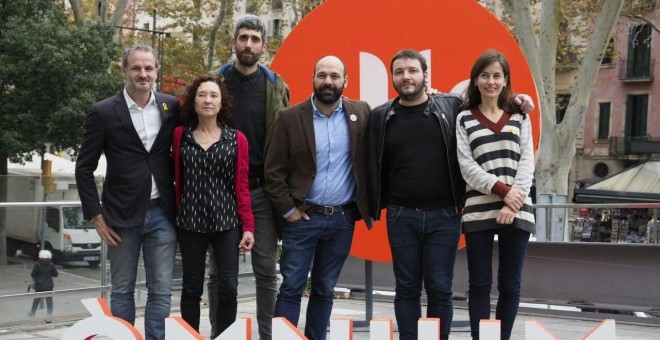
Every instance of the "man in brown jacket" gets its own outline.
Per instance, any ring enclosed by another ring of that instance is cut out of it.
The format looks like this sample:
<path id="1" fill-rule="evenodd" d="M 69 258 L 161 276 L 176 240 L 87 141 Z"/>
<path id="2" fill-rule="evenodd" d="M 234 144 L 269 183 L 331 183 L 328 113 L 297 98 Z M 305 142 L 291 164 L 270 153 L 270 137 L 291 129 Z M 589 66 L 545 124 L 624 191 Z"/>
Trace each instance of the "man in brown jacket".
<path id="1" fill-rule="evenodd" d="M 299 319 L 301 298 L 306 286 L 308 274 L 311 265 L 311 291 L 306 316 L 305 335 L 310 339 L 325 339 L 334 297 L 334 287 L 351 247 L 355 221 L 368 216 L 368 204 L 366 186 L 366 128 L 370 109 L 367 103 L 341 97 L 347 82 L 345 66 L 341 60 L 334 56 L 325 56 L 316 63 L 313 77 L 314 93 L 311 98 L 281 111 L 276 123 L 272 139 L 266 153 L 265 168 L 266 189 L 276 208 L 288 222 L 283 233 L 280 271 L 283 277 L 275 308 L 275 317 L 286 317 L 292 324 L 297 325 Z M 369 219 L 366 225 L 373 225 Z"/>

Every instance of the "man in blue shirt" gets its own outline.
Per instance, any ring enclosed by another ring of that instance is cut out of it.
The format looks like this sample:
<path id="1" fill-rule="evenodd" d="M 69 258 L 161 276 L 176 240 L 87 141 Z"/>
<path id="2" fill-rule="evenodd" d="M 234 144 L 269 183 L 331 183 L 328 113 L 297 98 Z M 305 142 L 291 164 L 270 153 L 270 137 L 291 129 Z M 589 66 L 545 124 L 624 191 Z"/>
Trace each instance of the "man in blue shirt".
<path id="1" fill-rule="evenodd" d="M 368 204 L 366 188 L 366 128 L 370 109 L 366 102 L 351 100 L 341 96 L 347 84 L 345 65 L 336 56 L 327 56 L 320 59 L 315 66 L 313 77 L 314 91 L 311 98 L 281 111 L 275 126 L 272 139 L 266 151 L 265 168 L 266 189 L 276 208 L 288 222 L 283 232 L 280 271 L 283 277 L 275 308 L 275 317 L 286 317 L 292 324 L 297 325 L 299 319 L 301 298 L 307 284 L 308 273 L 311 265 L 311 291 L 306 315 L 305 336 L 311 339 L 325 339 L 334 297 L 334 287 L 351 247 L 355 221 L 368 216 Z"/>

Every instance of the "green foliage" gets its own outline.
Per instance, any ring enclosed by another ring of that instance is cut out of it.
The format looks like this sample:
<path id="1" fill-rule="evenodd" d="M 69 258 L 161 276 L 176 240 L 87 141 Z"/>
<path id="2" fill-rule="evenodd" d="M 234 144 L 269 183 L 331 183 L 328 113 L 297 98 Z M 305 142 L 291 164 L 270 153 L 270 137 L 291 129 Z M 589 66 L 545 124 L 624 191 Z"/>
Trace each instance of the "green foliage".
<path id="1" fill-rule="evenodd" d="M 108 68 L 116 56 L 116 46 L 112 43 L 113 29 L 104 25 L 92 24 L 77 28 L 70 25 L 57 1 L 51 0 L 32 0 L 18 1 L 0 0 L 0 53 L 0 138 L 0 149 L 14 161 L 22 161 L 30 152 L 43 149 L 47 142 L 57 149 L 76 147 L 81 139 L 86 111 L 93 103 L 118 92 L 121 88 L 121 79 L 117 73 L 111 73 Z"/>

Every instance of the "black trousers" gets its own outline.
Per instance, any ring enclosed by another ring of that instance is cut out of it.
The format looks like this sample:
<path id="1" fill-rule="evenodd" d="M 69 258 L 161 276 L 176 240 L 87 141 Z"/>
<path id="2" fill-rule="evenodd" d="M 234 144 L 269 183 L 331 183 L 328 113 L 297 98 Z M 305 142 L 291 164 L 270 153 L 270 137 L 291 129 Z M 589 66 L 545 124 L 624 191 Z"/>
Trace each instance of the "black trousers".
<path id="1" fill-rule="evenodd" d="M 195 330 L 199 331 L 200 304 L 204 283 L 207 249 L 210 243 L 216 256 L 216 266 L 218 278 L 218 312 L 216 318 L 219 333 L 221 333 L 235 321 L 237 313 L 237 296 L 239 251 L 238 246 L 241 236 L 241 231 L 238 227 L 229 230 L 215 233 L 199 233 L 181 230 L 178 231 L 178 240 L 181 253 L 183 269 L 183 278 L 181 298 L 181 316 Z"/>

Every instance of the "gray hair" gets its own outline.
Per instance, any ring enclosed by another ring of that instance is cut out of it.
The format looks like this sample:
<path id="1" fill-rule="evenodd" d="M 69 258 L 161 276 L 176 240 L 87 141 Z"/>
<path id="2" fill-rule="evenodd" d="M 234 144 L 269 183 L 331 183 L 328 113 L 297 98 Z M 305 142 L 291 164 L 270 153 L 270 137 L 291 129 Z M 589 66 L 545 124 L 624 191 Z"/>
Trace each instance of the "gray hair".
<path id="1" fill-rule="evenodd" d="M 235 40 L 238 36 L 239 29 L 245 28 L 257 31 L 261 33 L 263 42 L 266 42 L 267 38 L 267 29 L 264 23 L 258 16 L 251 14 L 247 14 L 242 16 L 237 20 L 233 37 Z"/>
<path id="2" fill-rule="evenodd" d="M 159 69 L 159 62 L 156 53 L 152 47 L 148 45 L 144 44 L 134 44 L 124 50 L 123 55 L 121 61 L 121 66 L 122 70 L 126 70 L 128 66 L 128 58 L 131 53 L 135 51 L 149 52 L 153 54 L 155 61 L 155 65 L 156 69 Z"/>

